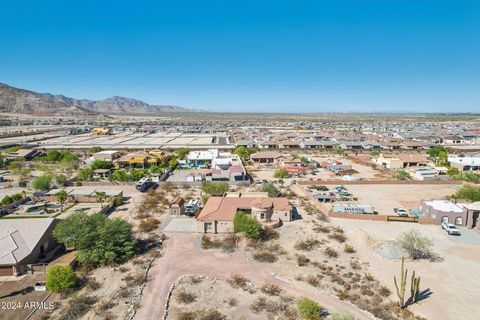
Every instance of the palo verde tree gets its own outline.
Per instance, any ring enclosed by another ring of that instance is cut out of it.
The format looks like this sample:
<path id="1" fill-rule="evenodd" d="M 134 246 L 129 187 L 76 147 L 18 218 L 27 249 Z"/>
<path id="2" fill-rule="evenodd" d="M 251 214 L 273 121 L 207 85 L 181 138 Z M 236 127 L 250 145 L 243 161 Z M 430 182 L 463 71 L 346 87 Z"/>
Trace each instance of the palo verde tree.
<path id="1" fill-rule="evenodd" d="M 253 217 L 240 210 L 236 214 L 234 218 L 234 232 L 238 232 L 241 233 L 248 239 L 254 240 L 259 238 L 261 231 L 261 226 L 255 217 Z"/>
<path id="2" fill-rule="evenodd" d="M 275 169 L 273 176 L 276 178 L 281 179 L 288 178 L 289 174 L 287 169 L 285 168 L 280 168 L 276 170 Z"/>

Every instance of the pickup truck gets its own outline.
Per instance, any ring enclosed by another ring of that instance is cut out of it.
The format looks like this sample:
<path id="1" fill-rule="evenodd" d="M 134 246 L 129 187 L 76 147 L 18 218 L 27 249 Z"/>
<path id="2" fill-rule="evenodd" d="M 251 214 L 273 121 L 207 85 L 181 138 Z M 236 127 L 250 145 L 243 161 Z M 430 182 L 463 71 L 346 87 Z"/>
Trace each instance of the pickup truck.
<path id="1" fill-rule="evenodd" d="M 409 215 L 408 216 L 408 211 L 406 209 L 402 208 L 394 208 L 394 213 L 401 217 L 408 217 Z"/>
<path id="2" fill-rule="evenodd" d="M 450 235 L 461 235 L 460 231 L 458 229 L 454 224 L 446 223 L 442 223 L 442 229 L 443 229 Z"/>

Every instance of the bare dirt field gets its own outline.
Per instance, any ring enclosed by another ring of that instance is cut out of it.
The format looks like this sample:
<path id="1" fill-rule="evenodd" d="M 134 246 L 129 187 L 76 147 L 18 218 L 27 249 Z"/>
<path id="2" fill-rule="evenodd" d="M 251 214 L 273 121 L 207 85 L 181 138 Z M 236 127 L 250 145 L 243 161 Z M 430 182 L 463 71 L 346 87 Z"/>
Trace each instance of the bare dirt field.
<path id="1" fill-rule="evenodd" d="M 439 226 L 410 224 L 406 223 L 361 221 L 342 219 L 331 219 L 335 223 L 342 227 L 346 234 L 355 245 L 359 256 L 363 260 L 369 262 L 369 269 L 380 281 L 394 291 L 393 275 L 398 275 L 400 271 L 400 261 L 383 258 L 374 250 L 375 246 L 386 241 L 394 240 L 401 233 L 414 228 L 434 241 L 434 251 L 444 259 L 440 262 L 418 261 L 407 261 L 406 265 L 410 273 L 414 270 L 421 276 L 421 290 L 428 288 L 432 291 L 431 296 L 423 301 L 409 307 L 414 313 L 429 319 L 455 319 L 472 320 L 477 319 L 480 312 L 480 304 L 472 303 L 472 299 L 478 299 L 480 295 L 477 285 L 480 281 L 479 264 L 480 248 L 478 244 L 461 243 L 461 236 L 454 239 L 446 234 Z M 480 233 L 461 228 L 462 233 L 469 231 L 474 232 L 468 236 L 480 238 Z"/>

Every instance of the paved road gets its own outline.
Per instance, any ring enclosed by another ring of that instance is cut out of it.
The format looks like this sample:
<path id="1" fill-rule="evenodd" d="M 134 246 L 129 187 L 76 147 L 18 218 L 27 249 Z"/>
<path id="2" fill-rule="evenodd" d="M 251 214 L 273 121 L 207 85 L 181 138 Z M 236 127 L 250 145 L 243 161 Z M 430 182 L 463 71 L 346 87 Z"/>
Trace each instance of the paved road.
<path id="1" fill-rule="evenodd" d="M 348 311 L 358 319 L 363 320 L 372 319 L 367 313 L 358 309 L 349 303 L 340 300 L 336 297 L 327 294 L 312 287 L 302 286 L 275 278 L 273 274 L 281 272 L 281 266 L 247 260 L 244 255 L 243 248 L 230 256 L 224 258 L 215 256 L 210 252 L 195 248 L 194 243 L 198 235 L 183 233 L 169 233 L 162 256 L 149 271 L 149 282 L 145 289 L 141 306 L 136 315 L 135 319 L 142 320 L 158 320 L 162 317 L 170 286 L 180 277 L 187 274 L 201 276 L 201 275 L 219 278 L 229 278 L 231 274 L 237 273 L 243 275 L 256 285 L 260 285 L 266 282 L 275 283 L 282 287 L 286 294 L 296 297 L 309 297 L 320 302 L 328 311 Z"/>

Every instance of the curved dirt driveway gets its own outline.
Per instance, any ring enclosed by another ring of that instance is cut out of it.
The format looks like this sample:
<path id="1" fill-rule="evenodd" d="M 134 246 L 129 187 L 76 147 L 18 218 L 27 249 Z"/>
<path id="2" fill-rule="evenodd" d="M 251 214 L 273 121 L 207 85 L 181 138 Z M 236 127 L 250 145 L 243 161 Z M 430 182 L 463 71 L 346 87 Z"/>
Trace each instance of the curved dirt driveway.
<path id="1" fill-rule="evenodd" d="M 179 278 L 184 275 L 201 275 L 219 278 L 229 278 L 232 273 L 242 274 L 256 285 L 261 285 L 264 281 L 279 284 L 286 294 L 296 297 L 308 297 L 317 301 L 329 311 L 348 311 L 358 319 L 364 320 L 373 319 L 369 314 L 344 301 L 313 288 L 298 285 L 275 278 L 274 273 L 281 273 L 280 268 L 276 265 L 247 260 L 244 255 L 243 250 L 238 250 L 229 257 L 219 257 L 210 252 L 194 247 L 194 241 L 199 235 L 190 234 L 170 233 L 164 244 L 162 255 L 149 271 L 149 281 L 144 291 L 141 306 L 136 314 L 135 319 L 140 320 L 157 320 L 162 318 L 163 312 L 170 286 Z"/>

